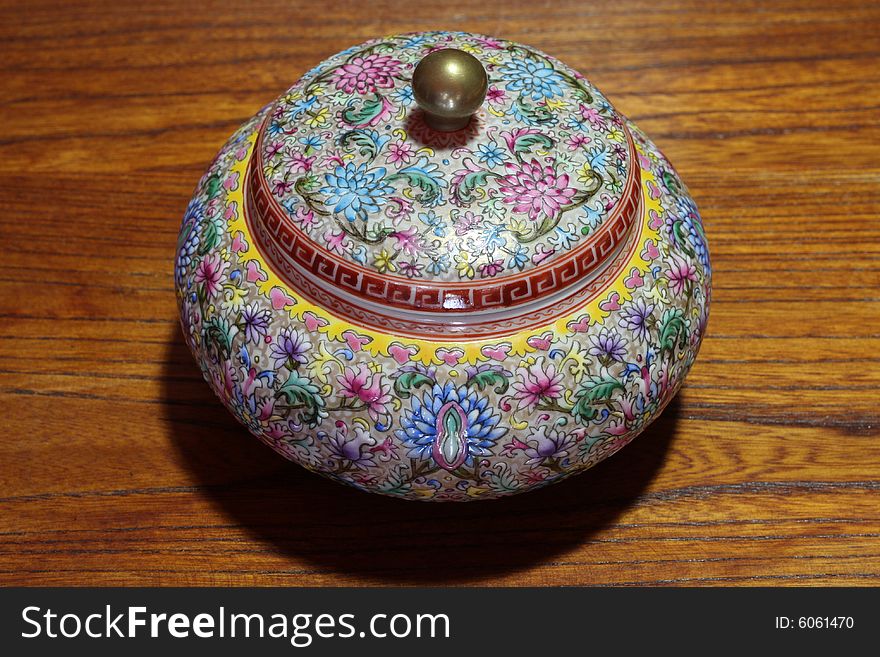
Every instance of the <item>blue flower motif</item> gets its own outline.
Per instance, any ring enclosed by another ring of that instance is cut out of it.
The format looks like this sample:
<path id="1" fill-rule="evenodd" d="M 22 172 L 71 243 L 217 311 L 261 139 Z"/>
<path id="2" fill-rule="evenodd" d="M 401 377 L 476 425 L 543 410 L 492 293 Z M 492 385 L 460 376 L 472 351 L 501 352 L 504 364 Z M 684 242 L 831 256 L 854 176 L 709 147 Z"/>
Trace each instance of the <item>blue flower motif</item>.
<path id="1" fill-rule="evenodd" d="M 404 106 L 408 106 L 414 101 L 414 94 L 411 85 L 406 85 L 399 88 L 390 94 L 390 98 Z"/>
<path id="2" fill-rule="evenodd" d="M 483 242 L 483 248 L 487 251 L 493 251 L 497 248 L 503 248 L 507 242 L 507 237 L 503 234 L 507 229 L 505 225 L 499 224 L 489 224 L 484 226 L 479 236 Z"/>
<path id="3" fill-rule="evenodd" d="M 407 35 L 407 39 L 401 43 L 400 48 L 402 50 L 407 50 L 417 48 L 425 44 L 428 40 L 428 35 L 415 33 L 417 34 Z"/>
<path id="4" fill-rule="evenodd" d="M 449 270 L 450 262 L 449 256 L 446 254 L 441 254 L 435 258 L 433 257 L 427 267 L 427 271 L 431 274 L 436 276 L 444 273 Z"/>
<path id="5" fill-rule="evenodd" d="M 288 212 L 290 216 L 294 216 L 296 212 L 297 208 L 299 204 L 299 198 L 295 196 L 291 196 L 282 200 L 280 203 Z"/>
<path id="6" fill-rule="evenodd" d="M 522 270 L 529 261 L 529 257 L 527 249 L 522 244 L 516 244 L 513 251 L 509 252 L 511 257 L 508 261 L 508 267 L 512 269 Z"/>
<path id="7" fill-rule="evenodd" d="M 379 213 L 379 206 L 386 204 L 386 195 L 393 193 L 393 188 L 384 184 L 385 168 L 368 169 L 365 163 L 357 167 L 350 162 L 344 167 L 338 166 L 333 173 L 325 174 L 326 185 L 319 192 L 328 196 L 324 204 L 333 207 L 333 213 L 342 213 L 350 223 L 359 218 L 365 221 L 369 213 Z"/>
<path id="8" fill-rule="evenodd" d="M 664 224 L 664 229 L 668 239 L 677 249 L 683 249 L 686 245 L 682 243 L 682 238 L 686 240 L 707 272 L 711 272 L 711 268 L 705 236 L 697 209 L 694 203 L 688 199 L 681 197 L 676 197 L 676 208 L 667 212 Z M 675 226 L 680 223 L 682 231 L 680 236 Z"/>
<path id="9" fill-rule="evenodd" d="M 548 239 L 549 243 L 563 250 L 569 250 L 574 242 L 578 239 L 576 234 L 573 231 L 574 227 L 571 223 L 564 226 L 558 225 L 555 229 L 554 234 Z"/>
<path id="10" fill-rule="evenodd" d="M 491 456 L 491 449 L 507 429 L 498 426 L 500 418 L 485 398 L 464 386 L 456 387 L 450 382 L 443 386 L 436 384 L 420 398 L 416 395 L 412 396 L 411 409 L 405 410 L 401 422 L 401 428 L 395 431 L 397 436 L 409 449 L 407 457 L 422 460 L 432 460 L 440 467 L 452 471 L 462 466 L 473 467 L 474 457 Z"/>
<path id="11" fill-rule="evenodd" d="M 565 121 L 566 125 L 570 130 L 584 132 L 589 130 L 589 126 L 587 121 L 581 117 L 577 115 L 572 115 Z"/>
<path id="12" fill-rule="evenodd" d="M 202 206 L 195 200 L 191 200 L 188 206 L 183 221 L 183 227 L 189 227 L 184 240 L 179 248 L 177 261 L 176 274 L 178 282 L 183 281 L 187 271 L 197 251 L 200 244 L 200 235 L 198 227 L 204 219 L 204 214 Z"/>
<path id="13" fill-rule="evenodd" d="M 357 262 L 362 265 L 366 266 L 368 252 L 366 248 L 363 244 L 359 244 L 351 253 L 351 257 Z"/>
<path id="14" fill-rule="evenodd" d="M 438 216 L 434 210 L 429 210 L 428 212 L 422 213 L 418 213 L 418 217 L 420 221 L 433 230 L 433 234 L 438 237 L 441 237 L 445 235 L 448 227 L 444 218 Z"/>
<path id="15" fill-rule="evenodd" d="M 476 150 L 479 162 L 486 165 L 491 168 L 501 164 L 505 158 L 504 150 L 494 141 L 491 142 L 479 144 Z"/>
<path id="16" fill-rule="evenodd" d="M 299 138 L 299 143 L 307 149 L 319 150 L 323 145 L 323 140 L 317 135 L 308 135 Z"/>
<path id="17" fill-rule="evenodd" d="M 506 88 L 511 91 L 520 91 L 529 96 L 535 101 L 551 98 L 562 95 L 562 85 L 564 81 L 561 75 L 546 62 L 525 58 L 513 60 L 498 70 L 506 83 Z"/>
<path id="18" fill-rule="evenodd" d="M 289 112 L 289 120 L 295 121 L 304 113 L 312 108 L 316 104 L 317 100 L 316 96 L 311 95 L 300 99 L 291 105 Z"/>

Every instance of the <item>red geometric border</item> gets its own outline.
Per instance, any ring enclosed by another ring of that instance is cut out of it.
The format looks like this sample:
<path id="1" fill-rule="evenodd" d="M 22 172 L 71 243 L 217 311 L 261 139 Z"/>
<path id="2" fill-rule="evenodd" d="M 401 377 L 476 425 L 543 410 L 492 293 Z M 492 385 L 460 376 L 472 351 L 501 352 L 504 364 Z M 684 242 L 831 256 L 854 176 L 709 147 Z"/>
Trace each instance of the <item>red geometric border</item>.
<path id="1" fill-rule="evenodd" d="M 563 257 L 521 273 L 494 280 L 458 283 L 419 281 L 391 275 L 383 275 L 339 257 L 314 241 L 294 224 L 285 210 L 277 203 L 262 174 L 262 144 L 263 132 L 261 128 L 246 175 L 245 194 L 247 209 L 257 226 L 269 260 L 279 272 L 289 272 L 295 267 L 312 274 L 329 286 L 385 306 L 434 313 L 460 313 L 511 308 L 559 292 L 596 271 L 621 243 L 637 220 L 640 197 L 640 169 L 629 129 L 625 129 L 630 153 L 630 165 L 621 200 L 591 238 Z"/>
<path id="2" fill-rule="evenodd" d="M 275 272 L 292 290 L 354 325 L 414 338 L 443 340 L 458 339 L 464 340 L 493 338 L 546 325 L 601 295 L 610 283 L 621 274 L 639 248 L 644 221 L 639 221 L 618 252 L 607 264 L 600 274 L 583 287 L 552 303 L 536 308 L 525 308 L 523 313 L 482 320 L 472 317 L 457 325 L 454 319 L 442 324 L 423 322 L 394 314 L 392 307 L 386 312 L 372 310 L 343 298 L 332 288 L 305 275 L 292 263 L 283 259 L 275 246 L 267 241 L 268 233 L 255 219 L 245 203 L 244 213 L 250 239 Z M 639 218 L 644 213 L 641 193 L 637 207 Z"/>

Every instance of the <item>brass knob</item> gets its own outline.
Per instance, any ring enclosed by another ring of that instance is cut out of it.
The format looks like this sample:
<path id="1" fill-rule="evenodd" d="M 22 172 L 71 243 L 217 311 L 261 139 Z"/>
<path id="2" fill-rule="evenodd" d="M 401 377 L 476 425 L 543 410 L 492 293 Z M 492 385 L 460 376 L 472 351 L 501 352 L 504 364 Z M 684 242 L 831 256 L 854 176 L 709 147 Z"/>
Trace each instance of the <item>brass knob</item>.
<path id="1" fill-rule="evenodd" d="M 481 63 L 473 56 L 461 50 L 449 48 L 435 51 L 429 54 L 420 61 L 413 72 L 412 83 L 414 98 L 425 114 L 425 122 L 435 130 L 446 132 L 459 130 L 467 126 L 472 115 L 478 110 L 486 96 L 488 85 L 488 77 Z"/>

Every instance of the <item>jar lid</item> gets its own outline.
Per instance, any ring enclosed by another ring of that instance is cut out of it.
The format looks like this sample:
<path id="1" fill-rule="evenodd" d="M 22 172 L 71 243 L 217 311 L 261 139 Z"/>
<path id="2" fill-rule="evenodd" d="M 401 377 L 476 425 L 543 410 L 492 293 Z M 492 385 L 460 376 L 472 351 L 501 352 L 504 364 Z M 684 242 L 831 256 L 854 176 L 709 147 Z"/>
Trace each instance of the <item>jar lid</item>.
<path id="1" fill-rule="evenodd" d="M 625 248 L 641 210 L 640 173 L 632 136 L 622 117 L 585 78 L 557 60 L 525 45 L 466 33 L 430 32 L 382 38 L 345 50 L 312 69 L 274 103 L 261 128 L 246 179 L 246 216 L 259 248 L 279 275 L 306 297 L 361 324 L 417 335 L 489 335 L 503 324 L 543 323 L 576 307 L 600 282 L 609 265 Z"/>

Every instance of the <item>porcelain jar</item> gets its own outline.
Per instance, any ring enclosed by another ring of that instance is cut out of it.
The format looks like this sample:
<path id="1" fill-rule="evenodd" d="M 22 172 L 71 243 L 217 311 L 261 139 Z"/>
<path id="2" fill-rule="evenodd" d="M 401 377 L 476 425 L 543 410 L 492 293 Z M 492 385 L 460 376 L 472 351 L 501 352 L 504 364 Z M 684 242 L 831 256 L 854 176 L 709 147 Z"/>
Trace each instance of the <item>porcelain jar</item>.
<path id="1" fill-rule="evenodd" d="M 182 222 L 174 275 L 183 333 L 206 379 L 223 403 L 259 440 L 303 467 L 362 490 L 416 500 L 460 501 L 499 497 L 543 486 L 589 468 L 631 442 L 673 398 L 695 358 L 708 321 L 711 273 L 705 235 L 696 206 L 670 163 L 652 142 L 579 73 L 549 55 L 516 42 L 465 33 L 431 32 L 385 37 L 352 47 L 322 62 L 240 128 L 222 148 L 199 183 Z M 414 70 L 437 50 L 473 57 L 485 72 L 477 108 L 457 130 L 444 125 L 439 114 L 456 86 L 454 65 L 448 78 L 426 80 L 442 97 L 426 109 L 414 100 Z"/>

